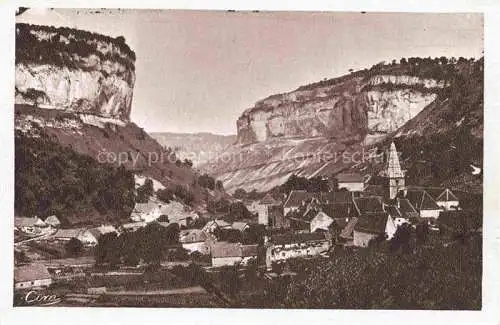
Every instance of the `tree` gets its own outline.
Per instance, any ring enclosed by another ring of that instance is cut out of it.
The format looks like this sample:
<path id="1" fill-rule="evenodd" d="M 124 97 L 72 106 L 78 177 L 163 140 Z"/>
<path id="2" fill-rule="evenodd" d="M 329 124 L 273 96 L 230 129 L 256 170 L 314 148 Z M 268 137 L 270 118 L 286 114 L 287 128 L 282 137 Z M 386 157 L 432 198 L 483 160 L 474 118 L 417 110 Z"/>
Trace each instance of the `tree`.
<path id="1" fill-rule="evenodd" d="M 240 284 L 241 286 L 240 280 L 238 274 L 238 269 L 237 265 L 233 266 L 223 266 L 220 270 L 219 274 L 221 285 L 221 289 L 225 292 L 231 297 L 235 297 L 240 290 Z"/>
<path id="2" fill-rule="evenodd" d="M 160 215 L 156 221 L 159 222 L 164 222 L 168 223 L 169 221 L 169 219 L 167 215 Z"/>
<path id="3" fill-rule="evenodd" d="M 408 223 L 404 223 L 398 227 L 393 237 L 389 242 L 389 246 L 391 250 L 396 251 L 402 249 L 404 253 L 405 252 L 409 252 L 410 248 L 409 243 L 410 243 L 411 235 L 411 227 Z"/>
<path id="4" fill-rule="evenodd" d="M 201 187 L 207 188 L 211 190 L 214 190 L 215 188 L 215 179 L 207 174 L 204 174 L 200 176 L 198 182 Z"/>
<path id="5" fill-rule="evenodd" d="M 119 244 L 116 233 L 107 233 L 102 235 L 99 239 L 99 241 L 95 251 L 96 265 L 100 265 L 107 264 L 113 267 L 120 263 L 120 257 L 121 253 Z"/>
<path id="6" fill-rule="evenodd" d="M 144 203 L 146 203 L 149 199 L 154 193 L 154 187 L 153 182 L 151 179 L 147 178 L 142 186 L 140 186 L 137 190 L 137 202 Z"/>
<path id="7" fill-rule="evenodd" d="M 245 271 L 245 275 L 246 281 L 247 281 L 251 284 L 255 283 L 256 282 L 258 278 L 257 274 L 258 270 L 258 263 L 256 259 L 251 259 L 247 264 Z"/>
<path id="8" fill-rule="evenodd" d="M 71 238 L 65 246 L 66 252 L 68 256 L 72 257 L 76 257 L 80 255 L 83 251 L 84 246 L 83 245 L 81 241 L 75 238 Z"/>
<path id="9" fill-rule="evenodd" d="M 159 189 L 156 193 L 157 198 L 166 203 L 169 203 L 173 198 L 173 193 L 170 189 L 166 188 L 164 189 Z"/>
<path id="10" fill-rule="evenodd" d="M 243 199 L 247 196 L 247 192 L 243 189 L 242 188 L 238 188 L 238 190 L 237 188 L 233 194 L 233 197 L 237 199 Z"/>
<path id="11" fill-rule="evenodd" d="M 416 233 L 416 241 L 418 245 L 420 245 L 424 244 L 427 240 L 428 235 L 429 231 L 429 227 L 427 223 L 425 222 L 421 223 L 419 223 L 416 227 L 415 231 Z"/>
<path id="12" fill-rule="evenodd" d="M 263 245 L 264 243 L 264 237 L 266 233 L 265 226 L 260 224 L 250 224 L 248 228 L 244 230 L 243 235 L 242 242 L 245 244 L 256 244 Z"/>

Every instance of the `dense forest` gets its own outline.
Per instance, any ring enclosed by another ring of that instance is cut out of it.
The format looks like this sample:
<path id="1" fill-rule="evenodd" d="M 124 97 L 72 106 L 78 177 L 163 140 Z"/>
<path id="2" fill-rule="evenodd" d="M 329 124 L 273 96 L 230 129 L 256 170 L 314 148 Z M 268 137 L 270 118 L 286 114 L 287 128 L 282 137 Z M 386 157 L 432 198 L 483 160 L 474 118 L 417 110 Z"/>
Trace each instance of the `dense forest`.
<path id="1" fill-rule="evenodd" d="M 118 168 L 107 164 L 100 164 L 89 156 L 79 154 L 69 148 L 63 147 L 42 133 L 40 137 L 26 137 L 21 132 L 17 132 L 15 138 L 15 209 L 16 215 L 27 216 L 37 215 L 43 218 L 50 215 L 56 214 L 66 226 L 76 221 L 83 223 L 92 221 L 96 222 L 100 219 L 109 221 L 128 218 L 134 205 L 135 192 L 134 176 L 122 166 Z"/>

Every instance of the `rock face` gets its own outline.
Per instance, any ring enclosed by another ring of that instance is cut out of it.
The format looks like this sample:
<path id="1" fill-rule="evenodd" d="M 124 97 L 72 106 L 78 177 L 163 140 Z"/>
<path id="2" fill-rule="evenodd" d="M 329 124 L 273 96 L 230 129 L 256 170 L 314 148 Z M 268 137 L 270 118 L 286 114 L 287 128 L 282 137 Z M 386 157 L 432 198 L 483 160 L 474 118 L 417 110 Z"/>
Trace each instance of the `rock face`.
<path id="1" fill-rule="evenodd" d="M 341 77 L 303 86 L 289 93 L 273 95 L 257 102 L 255 106 L 244 111 L 237 121 L 237 137 L 236 144 L 227 148 L 215 159 L 199 167 L 202 171 L 210 174 L 222 181 L 226 190 L 232 192 L 239 187 L 248 190 L 267 191 L 284 182 L 293 174 L 305 177 L 329 176 L 359 165 L 366 159 L 379 159 L 380 155 L 369 150 L 393 135 L 411 120 L 422 114 L 425 108 L 436 102 L 440 93 L 448 86 L 447 82 L 426 77 L 410 75 L 411 69 L 400 66 L 389 66 L 385 71 L 363 70 Z"/>
<path id="2" fill-rule="evenodd" d="M 35 105 L 44 108 L 81 112 L 119 119 L 125 121 L 129 121 L 135 78 L 135 55 L 124 42 L 123 38 L 113 38 L 93 33 L 67 28 L 59 28 L 21 24 L 16 24 L 16 31 L 15 103 Z"/>
<path id="3" fill-rule="evenodd" d="M 413 117 L 436 98 L 436 94 L 431 90 L 445 87 L 444 82 L 431 79 L 425 79 L 404 75 L 377 75 L 368 79 L 361 77 L 345 78 L 338 82 L 326 86 L 310 87 L 302 87 L 289 93 L 271 96 L 256 103 L 255 106 L 245 111 L 237 121 L 237 143 L 244 144 L 267 141 L 267 139 L 279 137 L 326 137 L 340 139 L 349 138 L 354 136 L 362 138 L 368 134 L 375 132 L 389 133 L 396 130 Z M 387 89 L 387 85 L 391 85 L 392 89 Z M 424 91 L 418 89 L 423 87 Z"/>

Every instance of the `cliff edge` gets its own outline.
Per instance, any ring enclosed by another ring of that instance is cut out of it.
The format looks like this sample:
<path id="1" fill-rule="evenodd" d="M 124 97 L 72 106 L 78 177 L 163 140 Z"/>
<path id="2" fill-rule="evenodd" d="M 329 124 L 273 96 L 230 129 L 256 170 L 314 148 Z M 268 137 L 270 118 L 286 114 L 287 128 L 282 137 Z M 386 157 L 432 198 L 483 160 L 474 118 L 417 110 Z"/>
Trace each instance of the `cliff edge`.
<path id="1" fill-rule="evenodd" d="M 62 27 L 42 26 L 18 23 L 16 27 L 15 97 L 15 103 L 33 105 L 41 108 L 80 112 L 129 122 L 135 79 L 135 53 L 128 47 L 123 37 L 114 38 L 85 31 Z"/>

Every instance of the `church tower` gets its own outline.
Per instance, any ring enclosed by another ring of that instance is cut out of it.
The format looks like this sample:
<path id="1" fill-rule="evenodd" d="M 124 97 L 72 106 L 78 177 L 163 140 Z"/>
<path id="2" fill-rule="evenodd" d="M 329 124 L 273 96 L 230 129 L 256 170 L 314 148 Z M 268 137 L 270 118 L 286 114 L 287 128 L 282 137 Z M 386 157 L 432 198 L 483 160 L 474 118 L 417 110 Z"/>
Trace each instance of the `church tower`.
<path id="1" fill-rule="evenodd" d="M 387 173 L 389 180 L 389 195 L 390 199 L 394 199 L 399 191 L 405 188 L 405 181 L 404 174 L 401 168 L 397 151 L 394 142 L 391 144 L 387 164 Z"/>

